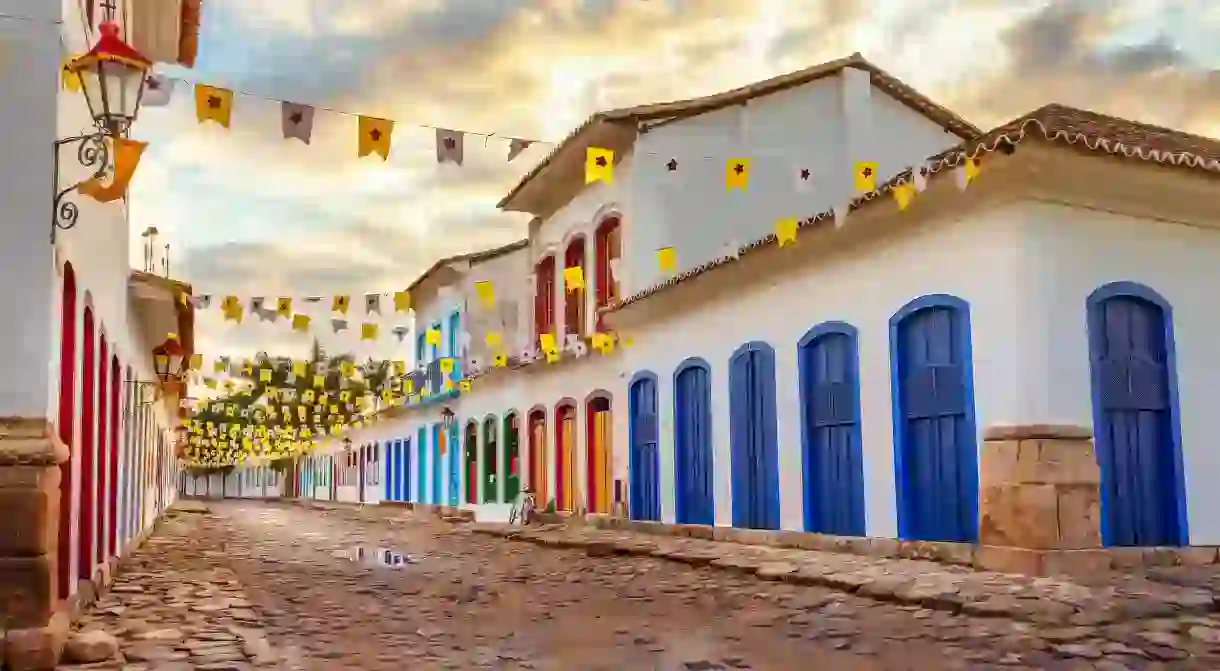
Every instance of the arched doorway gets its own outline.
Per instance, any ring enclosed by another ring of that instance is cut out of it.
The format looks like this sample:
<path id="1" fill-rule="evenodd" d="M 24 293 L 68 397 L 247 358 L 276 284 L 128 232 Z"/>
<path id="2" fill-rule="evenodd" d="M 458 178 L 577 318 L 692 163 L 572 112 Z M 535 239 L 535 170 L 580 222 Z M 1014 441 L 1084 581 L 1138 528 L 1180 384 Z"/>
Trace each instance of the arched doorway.
<path id="1" fill-rule="evenodd" d="M 475 421 L 471 420 L 466 423 L 464 433 L 464 456 L 466 475 L 466 492 L 465 501 L 470 504 L 478 504 L 477 490 L 479 481 L 477 474 L 477 455 L 478 427 Z"/>
<path id="2" fill-rule="evenodd" d="M 74 484 L 72 464 L 73 458 L 79 458 L 79 453 L 74 444 L 75 434 L 75 403 L 77 360 L 76 350 L 77 334 L 77 289 L 74 269 L 70 263 L 64 263 L 62 284 L 59 373 L 58 432 L 60 439 L 70 449 L 71 457 L 60 464 L 60 497 L 57 564 L 58 594 L 61 599 L 68 598 L 72 581 L 71 551 L 72 543 L 72 493 Z"/>
<path id="3" fill-rule="evenodd" d="M 779 499 L 777 429 L 774 350 L 765 342 L 751 342 L 737 348 L 730 361 L 730 426 L 733 526 L 760 529 L 779 529 Z"/>
<path id="4" fill-rule="evenodd" d="M 1164 546 L 1187 545 L 1189 537 L 1185 514 L 1180 425 L 1177 413 L 1176 360 L 1171 305 L 1149 287 L 1130 282 L 1115 282 L 1096 289 L 1087 300 L 1089 349 L 1092 377 L 1095 442 L 1101 474 L 1102 540 L 1109 546 Z"/>
<path id="5" fill-rule="evenodd" d="M 828 322 L 810 329 L 800 341 L 797 348 L 800 385 L 805 531 L 847 536 L 865 534 L 863 470 L 860 425 L 859 374 L 856 328 L 841 322 Z"/>
<path id="6" fill-rule="evenodd" d="M 576 410 L 574 402 L 566 399 L 556 406 L 556 438 L 555 461 L 556 483 L 556 510 L 570 512 L 575 510 L 574 481 L 574 466 L 575 444 L 577 439 Z"/>
<path id="7" fill-rule="evenodd" d="M 97 335 L 94 314 L 91 306 L 86 306 L 84 310 L 82 336 L 83 349 L 82 364 L 82 408 L 80 482 L 79 498 L 77 564 L 77 579 L 88 579 L 92 578 L 94 534 L 93 518 L 95 513 L 96 423 Z"/>
<path id="8" fill-rule="evenodd" d="M 586 401 L 586 447 L 587 511 L 594 513 L 608 514 L 611 510 L 612 450 L 612 407 L 611 400 L 607 394 L 601 391 Z"/>
<path id="9" fill-rule="evenodd" d="M 489 503 L 496 503 L 499 499 L 497 476 L 499 463 L 498 456 L 499 443 L 498 438 L 498 425 L 497 418 L 493 415 L 487 415 L 483 423 L 483 501 Z"/>
<path id="10" fill-rule="evenodd" d="M 628 512 L 631 519 L 659 521 L 661 516 L 660 495 L 660 484 L 657 383 L 657 376 L 647 370 L 634 374 L 628 389 L 629 452 L 629 481 Z"/>
<path id="11" fill-rule="evenodd" d="M 894 406 L 899 535 L 904 539 L 961 542 L 973 542 L 977 537 L 977 440 L 974 416 L 969 311 L 966 301 L 947 295 L 929 295 L 911 301 L 890 318 L 892 389 L 895 399 Z"/>
<path id="12" fill-rule="evenodd" d="M 710 365 L 702 359 L 692 358 L 679 365 L 674 375 L 674 424 L 675 456 L 674 468 L 676 497 L 675 520 L 680 524 L 699 524 L 710 525 L 714 523 L 713 463 Z"/>
<path id="13" fill-rule="evenodd" d="M 507 472 L 505 479 L 505 501 L 509 503 L 516 502 L 520 489 L 519 437 L 518 414 L 514 411 L 510 411 L 503 420 L 505 449 Z"/>
<path id="14" fill-rule="evenodd" d="M 548 506 L 549 496 L 547 477 L 546 442 L 547 431 L 546 422 L 546 410 L 542 408 L 536 408 L 531 410 L 528 417 L 529 435 L 529 453 L 530 457 L 529 472 L 529 485 L 534 493 L 536 504 L 541 510 Z"/>

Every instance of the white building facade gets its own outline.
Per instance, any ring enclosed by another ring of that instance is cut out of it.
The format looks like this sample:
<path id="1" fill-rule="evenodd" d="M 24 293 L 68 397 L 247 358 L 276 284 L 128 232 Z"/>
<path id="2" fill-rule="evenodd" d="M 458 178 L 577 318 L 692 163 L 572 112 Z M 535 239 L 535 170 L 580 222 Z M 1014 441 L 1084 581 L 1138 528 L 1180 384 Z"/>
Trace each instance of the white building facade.
<path id="1" fill-rule="evenodd" d="M 0 101 L 6 176 L 0 183 L 8 221 L 0 229 L 2 264 L 9 280 L 0 294 L 7 327 L 1 330 L 5 374 L 0 385 L 0 466 L 16 473 L 5 479 L 6 500 L 24 505 L 23 524 L 50 526 L 19 531 L 9 544 L 16 595 L 5 607 L 10 629 L 45 629 L 41 645 L 23 651 L 9 647 L 9 663 L 28 668 L 53 668 L 66 632 L 66 621 L 79 605 L 80 581 L 106 579 L 114 563 L 175 499 L 178 477 L 174 453 L 179 401 L 172 388 L 156 396 L 153 349 L 174 332 L 189 353 L 194 319 L 179 303 L 190 287 L 162 277 L 132 271 L 128 252 L 130 232 L 126 199 L 104 204 L 70 192 L 63 203 L 79 207 L 74 228 L 57 231 L 52 243 L 52 221 L 68 224 L 54 196 L 92 174 L 100 165 L 83 166 L 78 158 L 79 143 L 58 141 L 90 133 L 94 125 L 82 94 L 61 89 L 61 65 L 65 57 L 85 53 L 97 42 L 100 24 L 109 17 L 118 23 L 122 40 L 148 50 L 151 61 L 191 62 L 199 5 L 192 3 L 185 22 L 182 3 L 116 2 L 112 17 L 100 3 L 47 3 L 28 0 L 8 3 L 0 23 L 0 77 L 10 94 Z"/>
<path id="2" fill-rule="evenodd" d="M 1220 358 L 1210 353 L 1219 327 L 1206 305 L 1220 249 L 1220 216 L 1209 206 L 1220 193 L 1220 142 L 1051 104 L 987 133 L 974 128 L 856 56 L 718 96 L 599 114 L 576 131 L 500 203 L 503 208 L 533 213 L 528 239 L 496 261 L 496 305 L 488 307 L 476 287 L 482 263 L 429 280 L 450 288 L 442 313 L 461 300 L 470 388 L 433 406 L 395 410 L 352 441 L 382 444 L 385 499 L 483 508 L 504 505 L 527 484 L 545 507 L 572 514 L 624 514 L 636 520 L 1005 546 L 1003 528 L 1015 517 L 1047 521 L 1057 536 L 1043 547 L 1217 545 L 1220 527 L 1207 513 L 1216 503 L 1205 476 L 1218 468 L 1206 441 L 1216 421 L 1206 407 L 1220 379 Z M 462 453 L 457 474 L 432 497 L 430 428 L 445 425 Z M 583 183 L 587 147 L 615 150 L 614 183 Z M 1018 468 L 1002 475 L 1001 455 L 1032 448 L 1033 475 Z M 777 245 L 776 220 L 800 218 L 795 244 Z M 735 159 L 749 160 L 747 188 L 725 188 Z M 484 337 L 494 329 L 511 358 L 496 368 Z M 874 166 L 875 188 L 860 189 L 852 175 L 862 163 Z M 562 351 L 550 361 L 538 352 L 540 335 L 553 335 Z M 580 266 L 584 288 L 565 287 L 565 269 Z M 1069 540 L 1068 517 L 1094 529 Z M 598 332 L 613 336 L 612 351 L 594 352 Z M 673 249 L 676 267 L 660 268 L 658 250 Z"/>

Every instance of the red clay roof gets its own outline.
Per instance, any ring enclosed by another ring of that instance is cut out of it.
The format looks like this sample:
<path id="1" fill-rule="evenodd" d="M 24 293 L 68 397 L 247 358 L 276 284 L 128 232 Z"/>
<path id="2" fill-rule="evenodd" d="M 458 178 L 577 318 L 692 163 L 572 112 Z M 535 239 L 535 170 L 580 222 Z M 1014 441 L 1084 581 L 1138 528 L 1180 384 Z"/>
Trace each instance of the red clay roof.
<path id="1" fill-rule="evenodd" d="M 546 170 L 555 157 L 566 148 L 573 145 L 584 131 L 601 122 L 635 122 L 695 116 L 806 84 L 821 78 L 837 74 L 845 68 L 852 67 L 869 72 L 874 86 L 886 91 L 895 98 L 948 130 L 965 139 L 977 137 L 981 130 L 865 59 L 859 52 L 845 57 L 727 91 L 698 98 L 642 105 L 595 113 L 568 135 L 496 205 L 500 208 L 506 207 L 527 184 Z"/>
<path id="2" fill-rule="evenodd" d="M 1167 167 L 1183 168 L 1220 174 L 1220 140 L 1057 104 L 1048 104 L 924 161 L 922 171 L 929 178 L 957 167 L 969 158 L 978 159 L 991 152 L 1009 150 L 1029 138 L 1080 151 L 1100 153 L 1127 159 L 1147 161 Z M 742 256 L 776 243 L 776 236 L 772 234 L 737 249 L 737 254 L 720 257 L 635 293 L 601 310 L 610 312 L 645 299 L 718 268 L 729 265 Z M 854 210 L 891 192 L 895 186 L 910 182 L 913 177 L 908 169 L 873 191 L 855 198 L 849 207 Z M 835 219 L 831 210 L 818 213 L 800 222 L 798 232 Z"/>

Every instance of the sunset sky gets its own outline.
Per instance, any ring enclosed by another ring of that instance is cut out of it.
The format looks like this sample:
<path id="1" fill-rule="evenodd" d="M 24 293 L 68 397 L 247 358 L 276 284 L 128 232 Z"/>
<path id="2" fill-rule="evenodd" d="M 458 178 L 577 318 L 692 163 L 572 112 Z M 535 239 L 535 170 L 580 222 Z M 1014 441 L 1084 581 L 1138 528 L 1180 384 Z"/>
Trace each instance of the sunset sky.
<path id="1" fill-rule="evenodd" d="M 172 272 L 203 293 L 248 296 L 358 294 L 402 288 L 438 257 L 522 238 L 527 218 L 497 212 L 494 204 L 550 147 L 540 143 L 509 164 L 506 139 L 467 137 L 465 167 L 435 164 L 432 125 L 497 136 L 556 141 L 595 110 L 708 94 L 860 51 L 868 59 L 985 129 L 1052 101 L 1220 137 L 1220 4 L 1203 0 L 1055 0 L 927 0 L 923 2 L 810 0 L 206 0 L 198 65 L 193 70 L 165 69 L 170 75 L 257 94 L 236 99 L 231 130 L 195 124 L 190 88 L 180 84 L 171 107 L 143 111 L 135 134 L 151 143 L 132 188 L 133 232 L 155 224 L 171 247 Z M 356 117 L 318 111 L 312 146 L 281 139 L 278 99 L 397 120 L 390 160 L 355 158 Z M 224 326 L 216 309 L 200 320 L 199 348 L 206 355 L 301 355 L 309 341 L 280 325 Z M 389 335 L 375 353 L 393 352 Z M 323 338 L 338 349 L 351 344 Z"/>

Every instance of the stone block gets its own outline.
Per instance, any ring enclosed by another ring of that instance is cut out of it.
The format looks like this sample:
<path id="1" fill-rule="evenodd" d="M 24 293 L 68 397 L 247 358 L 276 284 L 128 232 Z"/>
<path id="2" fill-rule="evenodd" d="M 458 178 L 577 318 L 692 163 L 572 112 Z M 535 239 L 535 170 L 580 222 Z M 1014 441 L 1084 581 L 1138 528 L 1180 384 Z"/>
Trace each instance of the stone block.
<path id="1" fill-rule="evenodd" d="M 1037 576 L 1042 574 L 1044 565 L 1044 551 L 1012 547 L 988 545 L 981 545 L 976 548 L 974 555 L 974 565 L 977 569 L 994 572 Z"/>
<path id="2" fill-rule="evenodd" d="M 0 466 L 21 465 L 56 465 L 69 459 L 69 450 L 59 438 L 52 424 L 44 418 L 0 417 Z"/>
<path id="3" fill-rule="evenodd" d="M 1042 484 L 1091 484 L 1097 486 L 1100 482 L 1100 472 L 1092 442 L 1087 440 L 1043 439 L 1021 441 L 1020 445 L 1016 481 L 1021 483 Z"/>
<path id="4" fill-rule="evenodd" d="M 1217 563 L 1218 551 L 1216 547 L 1196 546 L 1182 548 L 1178 549 L 1179 559 L 1179 563 L 1184 566 L 1205 566 Z"/>
<path id="5" fill-rule="evenodd" d="M 39 627 L 45 625 L 52 614 L 57 600 L 56 587 L 56 554 L 46 554 L 35 557 L 0 557 L 0 616 L 5 618 L 9 627 L 18 628 Z"/>
<path id="6" fill-rule="evenodd" d="M 56 669 L 69 633 L 70 625 L 66 613 L 55 613 L 43 626 L 11 629 L 5 631 L 4 652 L 5 668 L 11 671 L 52 671 Z"/>
<path id="7" fill-rule="evenodd" d="M 1060 542 L 1059 547 L 1063 549 L 1088 549 L 1101 547 L 1100 526 L 1100 490 L 1095 486 L 1087 485 L 1062 485 L 1058 487 L 1058 518 Z"/>
<path id="8" fill-rule="evenodd" d="M 1142 548 L 1124 547 L 1115 547 L 1108 550 L 1111 557 L 1112 566 L 1115 568 L 1127 569 L 1140 568 L 1144 565 L 1144 556 Z"/>
<path id="9" fill-rule="evenodd" d="M 980 450 L 979 460 L 980 486 L 985 487 L 996 485 L 1010 484 L 1016 481 L 1020 442 L 1015 440 L 1006 440 L 1002 441 L 991 441 L 985 442 Z"/>
<path id="10" fill-rule="evenodd" d="M 980 499 L 980 522 L 979 543 L 986 545 L 1039 549 L 1057 548 L 1059 540 L 1058 519 L 1058 499 L 1056 487 L 1052 485 L 994 485 L 983 489 Z"/>
<path id="11" fill-rule="evenodd" d="M 58 541 L 60 493 L 59 489 L 60 475 L 59 466 L 0 466 L 0 509 L 6 512 L 0 518 L 0 556 L 35 556 L 55 551 Z"/>
<path id="12" fill-rule="evenodd" d="M 892 538 L 873 537 L 869 539 L 869 549 L 867 555 L 875 557 L 883 557 L 892 558 L 898 556 L 899 540 Z"/>
<path id="13" fill-rule="evenodd" d="M 1100 549 L 1080 549 L 1078 550 L 1059 550 L 1048 552 L 1043 559 L 1043 575 L 1050 576 L 1057 576 L 1092 577 L 1103 575 L 1111 570 L 1112 565 L 1110 552 Z"/>

